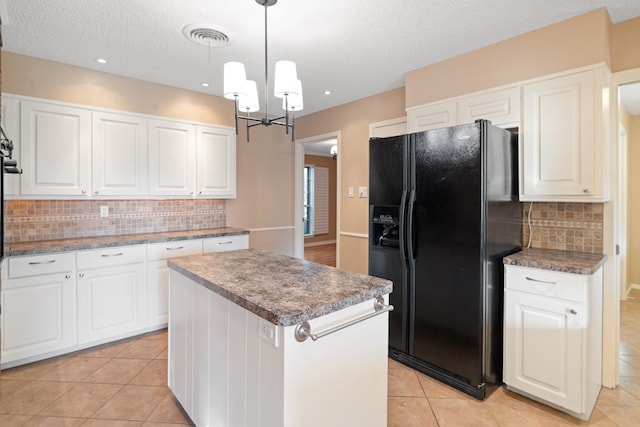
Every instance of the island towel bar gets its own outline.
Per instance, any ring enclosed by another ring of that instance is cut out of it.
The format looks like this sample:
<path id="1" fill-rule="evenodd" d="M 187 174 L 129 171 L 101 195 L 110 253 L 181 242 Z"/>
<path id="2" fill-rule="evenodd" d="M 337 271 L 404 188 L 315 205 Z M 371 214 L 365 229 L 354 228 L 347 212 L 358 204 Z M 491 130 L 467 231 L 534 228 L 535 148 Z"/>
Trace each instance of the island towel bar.
<path id="1" fill-rule="evenodd" d="M 299 324 L 295 328 L 294 333 L 296 340 L 303 343 L 309 337 L 314 341 L 318 340 L 318 339 L 338 331 L 356 324 L 371 318 L 380 314 L 388 312 L 395 308 L 391 305 L 386 305 L 382 296 L 377 296 L 374 305 L 374 309 L 375 311 L 368 314 L 352 320 L 345 323 L 315 334 L 311 332 L 309 323 L 306 321 Z"/>

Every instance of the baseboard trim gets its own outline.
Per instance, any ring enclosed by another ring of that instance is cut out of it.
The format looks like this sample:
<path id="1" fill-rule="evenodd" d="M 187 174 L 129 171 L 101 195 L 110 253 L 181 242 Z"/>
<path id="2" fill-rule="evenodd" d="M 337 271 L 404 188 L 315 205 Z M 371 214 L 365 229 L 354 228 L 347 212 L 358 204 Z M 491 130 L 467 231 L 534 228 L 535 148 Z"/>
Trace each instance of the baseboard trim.
<path id="1" fill-rule="evenodd" d="M 306 243 L 305 242 L 304 247 L 309 247 L 325 245 L 332 244 L 336 244 L 336 240 L 322 240 L 324 241 L 319 241 Z"/>

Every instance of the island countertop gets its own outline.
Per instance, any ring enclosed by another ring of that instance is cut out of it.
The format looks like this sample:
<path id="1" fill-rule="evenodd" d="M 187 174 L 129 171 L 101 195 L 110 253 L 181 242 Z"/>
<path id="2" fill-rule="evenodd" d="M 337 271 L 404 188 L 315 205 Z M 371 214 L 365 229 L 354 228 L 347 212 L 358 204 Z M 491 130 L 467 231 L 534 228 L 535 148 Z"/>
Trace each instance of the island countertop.
<path id="1" fill-rule="evenodd" d="M 168 260 L 169 267 L 251 312 L 274 324 L 284 326 L 292 326 L 304 321 L 316 318 L 382 295 L 389 294 L 392 290 L 392 281 L 357 273 L 344 271 L 339 269 L 258 249 L 248 249 L 235 251 L 212 253 L 176 258 Z"/>

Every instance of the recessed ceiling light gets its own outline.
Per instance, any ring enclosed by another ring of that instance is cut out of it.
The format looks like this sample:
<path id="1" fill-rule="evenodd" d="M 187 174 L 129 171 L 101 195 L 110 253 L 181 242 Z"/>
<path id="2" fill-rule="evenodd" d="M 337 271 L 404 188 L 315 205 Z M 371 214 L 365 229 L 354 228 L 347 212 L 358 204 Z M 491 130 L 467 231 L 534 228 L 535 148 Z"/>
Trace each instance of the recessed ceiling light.
<path id="1" fill-rule="evenodd" d="M 96 61 L 101 64 L 106 64 L 107 62 L 107 60 L 103 58 L 97 58 Z"/>
<path id="2" fill-rule="evenodd" d="M 331 91 L 329 90 L 325 90 L 324 93 L 324 95 L 330 95 L 331 93 Z"/>
<path id="3" fill-rule="evenodd" d="M 200 84 L 202 85 L 201 86 L 205 87 L 209 87 L 210 86 L 209 83 L 204 82 Z"/>

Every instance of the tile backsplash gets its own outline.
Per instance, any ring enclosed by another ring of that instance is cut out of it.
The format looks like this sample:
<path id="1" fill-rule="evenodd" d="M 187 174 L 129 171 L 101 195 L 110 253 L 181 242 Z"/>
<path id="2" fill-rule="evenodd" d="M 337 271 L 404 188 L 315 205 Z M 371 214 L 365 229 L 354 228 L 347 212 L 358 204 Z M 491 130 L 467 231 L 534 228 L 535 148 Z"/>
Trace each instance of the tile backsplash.
<path id="1" fill-rule="evenodd" d="M 536 202 L 532 204 L 531 217 L 531 248 L 544 248 L 593 253 L 603 253 L 603 203 L 564 203 Z M 528 214 L 531 203 L 523 203 L 523 247 L 527 247 L 529 240 Z"/>
<path id="2" fill-rule="evenodd" d="M 226 226 L 226 201 L 217 199 L 179 199 L 157 200 L 138 199 L 130 200 L 5 200 L 5 242 L 10 243 L 15 242 L 127 234 L 217 228 Z M 110 215 L 106 218 L 100 218 L 100 206 L 108 206 Z"/>

